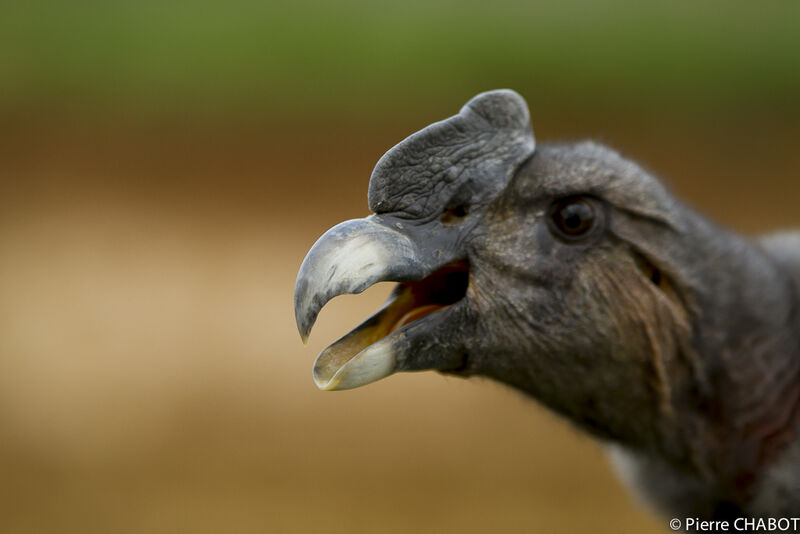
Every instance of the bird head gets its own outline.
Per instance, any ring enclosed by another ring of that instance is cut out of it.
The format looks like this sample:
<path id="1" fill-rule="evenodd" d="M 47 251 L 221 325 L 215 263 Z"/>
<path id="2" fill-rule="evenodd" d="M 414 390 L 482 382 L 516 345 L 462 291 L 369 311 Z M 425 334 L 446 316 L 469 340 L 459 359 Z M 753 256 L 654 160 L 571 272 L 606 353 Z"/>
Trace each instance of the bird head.
<path id="1" fill-rule="evenodd" d="M 480 375 L 506 383 L 535 397 L 599 435 L 630 440 L 666 443 L 651 415 L 669 416 L 683 395 L 696 395 L 700 370 L 692 346 L 692 313 L 698 297 L 693 291 L 706 266 L 701 227 L 653 176 L 613 151 L 593 143 L 536 146 L 525 100 L 512 90 L 498 90 L 477 95 L 454 116 L 424 128 L 393 147 L 378 162 L 369 181 L 369 217 L 343 222 L 327 231 L 313 246 L 301 265 L 295 287 L 295 315 L 301 336 L 306 339 L 322 306 L 336 295 L 361 292 L 381 280 L 399 282 L 388 301 L 376 314 L 321 352 L 314 365 L 313 378 L 320 389 L 337 390 L 359 387 L 400 371 L 434 370 L 463 376 Z"/>
<path id="2" fill-rule="evenodd" d="M 376 165 L 369 184 L 370 217 L 343 222 L 327 231 L 313 246 L 301 265 L 295 288 L 295 315 L 301 336 L 306 339 L 321 308 L 336 295 L 360 292 L 381 280 L 399 283 L 383 308 L 320 353 L 314 365 L 313 378 L 322 390 L 357 388 L 400 371 L 432 370 L 462 376 L 484 376 L 523 391 L 595 435 L 669 464 L 704 492 L 704 502 L 681 510 L 714 510 L 718 502 L 747 503 L 761 468 L 792 438 L 798 414 L 797 332 L 800 324 L 795 252 L 780 238 L 751 241 L 720 228 L 677 201 L 651 174 L 609 149 L 591 142 L 536 146 L 526 103 L 516 92 L 504 90 L 478 94 L 454 116 L 424 128 L 389 150 Z"/>

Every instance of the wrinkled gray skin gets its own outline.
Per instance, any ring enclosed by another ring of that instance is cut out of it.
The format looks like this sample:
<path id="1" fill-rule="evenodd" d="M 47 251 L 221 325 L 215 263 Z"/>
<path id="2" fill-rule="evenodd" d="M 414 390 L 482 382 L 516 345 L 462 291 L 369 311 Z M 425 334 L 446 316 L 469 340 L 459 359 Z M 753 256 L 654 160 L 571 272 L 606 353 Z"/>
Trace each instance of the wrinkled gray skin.
<path id="1" fill-rule="evenodd" d="M 375 215 L 360 221 L 347 221 L 321 238 L 306 258 L 298 276 L 295 306 L 300 333 L 307 335 L 321 306 L 336 294 L 360 291 L 380 280 L 416 281 L 455 259 L 470 262 L 467 296 L 448 308 L 407 325 L 376 344 L 363 374 L 328 389 L 355 387 L 398 371 L 434 369 L 465 376 L 482 375 L 519 389 L 609 444 L 622 477 L 648 502 L 668 516 L 726 519 L 742 516 L 791 516 L 800 511 L 800 449 L 796 442 L 800 387 L 800 234 L 788 234 L 751 241 L 717 227 L 675 200 L 654 177 L 613 151 L 592 143 L 535 146 L 524 100 L 511 90 L 479 94 L 456 116 L 423 129 L 389 151 L 377 165 L 370 182 L 369 205 Z M 600 219 L 588 236 L 575 242 L 565 241 L 552 228 L 549 211 L 556 200 L 578 195 L 588 198 Z M 363 238 L 365 224 L 382 252 L 368 262 L 351 253 L 344 269 L 331 252 Z M 467 216 L 444 225 L 440 214 L 456 205 L 467 206 Z"/>

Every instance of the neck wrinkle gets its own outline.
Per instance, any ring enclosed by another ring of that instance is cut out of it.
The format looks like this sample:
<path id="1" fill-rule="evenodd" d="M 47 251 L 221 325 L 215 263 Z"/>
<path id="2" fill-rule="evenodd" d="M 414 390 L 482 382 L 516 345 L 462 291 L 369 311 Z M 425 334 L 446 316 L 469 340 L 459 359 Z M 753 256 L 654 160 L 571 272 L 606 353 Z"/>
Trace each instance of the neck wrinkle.
<path id="1" fill-rule="evenodd" d="M 719 486 L 736 488 L 735 500 L 747 500 L 764 467 L 775 461 L 796 434 L 800 418 L 800 301 L 797 286 L 785 267 L 758 248 L 734 236 L 731 251 L 742 257 L 719 261 L 721 272 L 709 272 L 706 276 L 711 293 L 705 296 L 711 303 L 720 291 L 731 292 L 725 298 L 716 300 L 732 308 L 728 310 L 718 307 L 703 308 L 707 316 L 700 319 L 701 328 L 697 333 L 702 342 L 701 357 L 706 362 L 711 388 L 710 402 L 696 405 L 694 416 L 698 421 L 694 426 L 707 429 L 695 437 L 695 446 Z M 713 277 L 725 278 L 726 272 L 735 283 L 715 283 Z M 719 324 L 727 319 L 731 324 Z"/>

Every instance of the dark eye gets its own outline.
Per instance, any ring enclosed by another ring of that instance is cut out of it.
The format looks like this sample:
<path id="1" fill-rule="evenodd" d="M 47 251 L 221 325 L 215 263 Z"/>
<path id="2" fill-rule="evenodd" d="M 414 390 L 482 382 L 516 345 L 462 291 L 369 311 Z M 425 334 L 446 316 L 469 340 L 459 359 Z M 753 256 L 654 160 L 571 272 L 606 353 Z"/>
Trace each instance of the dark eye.
<path id="1" fill-rule="evenodd" d="M 584 198 L 578 197 L 574 197 L 557 201 L 552 207 L 550 216 L 551 226 L 562 238 L 569 240 L 575 240 L 588 235 L 595 226 L 596 218 L 595 210 L 590 201 Z"/>

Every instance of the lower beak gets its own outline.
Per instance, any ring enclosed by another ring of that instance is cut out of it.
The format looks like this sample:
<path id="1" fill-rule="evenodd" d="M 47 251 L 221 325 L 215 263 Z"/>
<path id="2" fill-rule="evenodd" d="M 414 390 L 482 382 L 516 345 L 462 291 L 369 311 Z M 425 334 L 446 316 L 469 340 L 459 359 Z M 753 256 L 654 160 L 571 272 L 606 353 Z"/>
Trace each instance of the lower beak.
<path id="1" fill-rule="evenodd" d="M 432 275 L 420 281 L 400 284 L 388 301 L 380 310 L 352 331 L 320 353 L 315 363 L 313 376 L 318 388 L 325 390 L 350 389 L 376 381 L 397 371 L 405 370 L 408 358 L 399 358 L 402 351 L 398 349 L 397 336 L 404 336 L 403 327 L 445 308 L 463 297 L 467 287 L 468 271 L 466 262 L 456 262 L 437 271 Z M 398 332 L 395 337 L 389 338 L 393 332 Z"/>
<path id="2" fill-rule="evenodd" d="M 370 351 L 371 346 L 409 322 L 416 312 L 411 290 L 401 286 L 383 308 L 359 326 L 321 352 L 315 362 L 313 372 L 314 381 L 319 388 L 325 390 L 334 390 L 349 389 L 373 382 L 391 374 L 397 370 L 397 361 L 390 347 L 378 346 Z M 420 309 L 423 313 L 435 311 L 440 306 L 428 305 Z"/>

